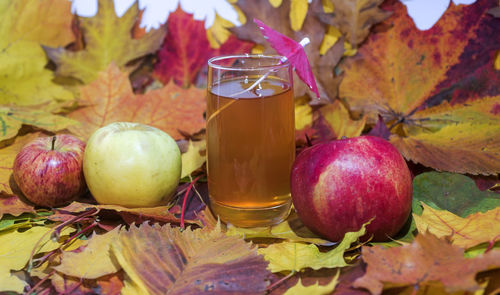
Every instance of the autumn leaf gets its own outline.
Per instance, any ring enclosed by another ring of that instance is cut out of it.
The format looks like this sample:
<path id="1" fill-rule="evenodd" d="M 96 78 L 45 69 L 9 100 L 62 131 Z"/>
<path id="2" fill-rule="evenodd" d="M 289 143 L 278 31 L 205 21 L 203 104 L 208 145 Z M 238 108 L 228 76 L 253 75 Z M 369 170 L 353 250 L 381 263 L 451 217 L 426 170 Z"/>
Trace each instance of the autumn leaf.
<path id="1" fill-rule="evenodd" d="M 55 272 L 51 277 L 51 283 L 55 290 L 60 294 L 69 294 L 84 295 L 96 294 L 96 290 L 98 290 L 99 294 L 114 295 L 120 295 L 123 287 L 123 275 L 118 274 L 114 274 L 101 277 L 95 280 L 86 279 L 82 279 L 65 275 L 58 272 Z"/>
<path id="2" fill-rule="evenodd" d="M 206 90 L 199 89 L 192 87 L 188 89 L 181 88 L 171 83 L 160 89 L 150 91 L 145 94 L 135 95 L 132 90 L 127 73 L 121 72 L 116 65 L 112 64 L 103 72 L 99 73 L 97 80 L 80 88 L 81 96 L 80 101 L 84 106 L 68 114 L 69 118 L 79 121 L 82 125 L 72 126 L 68 128 L 72 133 L 82 138 L 86 139 L 97 129 L 113 122 L 124 121 L 141 123 L 155 127 L 166 132 L 175 139 L 183 138 L 181 131 L 192 134 L 205 127 L 205 122 L 203 115 L 206 105 L 205 100 Z"/>
<path id="3" fill-rule="evenodd" d="M 267 25 L 273 29 L 297 41 L 301 41 L 304 37 L 308 37 L 312 42 L 304 47 L 314 74 L 322 102 L 326 101 L 333 102 L 337 95 L 338 85 L 340 79 L 334 75 L 334 68 L 340 60 L 343 54 L 344 50 L 343 42 L 338 42 L 323 55 L 319 53 L 326 27 L 314 16 L 314 5 L 321 5 L 320 1 L 314 1 L 310 4 L 313 8 L 309 8 L 301 30 L 295 32 L 288 23 L 289 13 L 291 1 L 283 1 L 279 7 L 275 8 L 266 0 L 241 0 L 237 2 L 238 7 L 244 12 L 248 20 L 256 18 L 263 21 Z M 260 33 L 256 25 L 252 21 L 247 21 L 245 25 L 231 29 L 239 39 L 248 40 L 264 47 L 264 53 L 269 54 L 276 54 L 275 52 Z M 310 91 L 307 86 L 296 78 L 295 81 L 300 81 L 294 84 L 294 96 L 301 96 L 307 93 L 317 104 L 316 95 Z"/>
<path id="4" fill-rule="evenodd" d="M 399 286 L 409 285 L 419 289 L 436 282 L 442 282 L 447 292 L 464 291 L 472 292 L 481 288 L 475 280 L 476 273 L 493 267 L 500 267 L 500 251 L 491 251 L 475 258 L 469 259 L 464 257 L 464 250 L 449 244 L 446 240 L 441 240 L 431 234 L 422 233 L 418 235 L 412 244 L 399 247 L 387 248 L 380 246 L 362 247 L 362 258 L 367 264 L 366 274 L 354 282 L 353 286 L 357 288 L 366 288 L 373 294 L 381 294 L 385 283 L 397 284 Z"/>
<path id="5" fill-rule="evenodd" d="M 75 213 L 82 212 L 91 208 L 94 208 L 100 210 L 109 210 L 118 212 L 122 218 L 128 219 L 132 216 L 138 218 L 141 220 L 148 220 L 150 219 L 162 222 L 169 223 L 178 223 L 181 221 L 175 215 L 168 210 L 171 209 L 167 206 L 162 206 L 142 208 L 130 208 L 124 207 L 117 205 L 96 205 L 79 202 L 75 201 L 67 206 L 56 209 L 61 212 L 71 212 Z M 185 220 L 186 223 L 193 224 L 201 225 L 199 221 L 193 220 Z"/>
<path id="6" fill-rule="evenodd" d="M 158 52 L 158 61 L 155 66 L 154 74 L 162 83 L 167 84 L 172 78 L 176 84 L 185 88 L 194 83 L 201 69 L 207 66 L 207 62 L 210 57 L 221 55 L 247 53 L 252 49 L 254 43 L 241 41 L 233 36 L 229 36 L 225 42 L 217 49 L 211 48 L 204 25 L 203 21 L 194 20 L 193 16 L 183 11 L 179 8 L 175 12 L 170 14 L 167 22 L 168 32 L 162 46 Z"/>
<path id="7" fill-rule="evenodd" d="M 442 172 L 428 172 L 417 175 L 413 181 L 413 206 L 412 210 L 414 214 L 421 215 L 422 211 L 421 202 L 434 209 L 446 210 L 461 217 L 465 217 L 473 213 L 480 212 L 485 212 L 500 207 L 500 195 L 492 192 L 479 190 L 472 179 L 464 175 Z"/>
<path id="8" fill-rule="evenodd" d="M 63 252 L 62 257 L 61 264 L 55 267 L 56 270 L 66 275 L 79 278 L 92 279 L 96 279 L 103 276 L 116 273 L 120 268 L 117 262 L 111 257 L 110 252 L 111 243 L 118 237 L 119 227 L 116 227 L 115 229 L 104 234 L 100 235 L 95 234 L 90 237 L 83 246 L 86 247 L 80 252 Z"/>
<path id="9" fill-rule="evenodd" d="M 241 228 L 228 224 L 226 235 L 231 236 L 238 236 L 246 239 L 265 238 L 280 239 L 289 242 L 303 242 L 312 243 L 318 245 L 331 245 L 334 243 L 320 238 L 307 229 L 303 223 L 301 222 L 296 213 L 292 213 L 286 220 L 275 226 L 251 228 Z"/>
<path id="10" fill-rule="evenodd" d="M 206 159 L 206 141 L 204 140 L 194 142 L 190 140 L 188 144 L 188 148 L 186 152 L 181 154 L 182 167 L 181 178 L 187 177 L 193 172 L 199 168 L 205 163 Z"/>
<path id="11" fill-rule="evenodd" d="M 496 1 L 480 1 L 472 5 L 451 6 L 437 24 L 430 30 L 420 31 L 414 26 L 401 3 L 395 1 L 388 8 L 395 13 L 384 23 L 390 30 L 372 35 L 356 57 L 346 62 L 344 79 L 340 87 L 340 96 L 354 113 L 366 114 L 370 124 L 374 124 L 380 114 L 392 133 L 390 140 L 407 159 L 440 170 L 463 173 L 480 174 L 494 174 L 500 171 L 500 143 L 497 139 L 500 134 L 500 117 L 495 109 L 500 103 L 497 79 L 499 74 L 491 72 L 493 55 L 500 45 L 494 32 L 500 21 L 487 16 L 485 12 Z M 466 96 L 462 104 L 458 98 L 461 94 Z M 452 104 L 443 99 L 454 99 Z M 473 93 L 464 89 L 474 89 Z M 454 89 L 453 96 L 448 95 Z"/>
<path id="12" fill-rule="evenodd" d="M 303 285 L 300 279 L 299 280 L 296 285 L 295 285 L 287 290 L 284 294 L 285 295 L 292 295 L 311 294 L 324 295 L 331 294 L 335 288 L 338 283 L 338 279 L 340 272 L 337 272 L 337 274 L 327 285 L 321 286 L 317 283 L 313 285 L 307 286 L 307 287 Z"/>
<path id="13" fill-rule="evenodd" d="M 8 195 L 12 195 L 14 193 L 12 189 L 11 184 L 15 182 L 12 177 L 13 167 L 14 162 L 15 158 L 24 145 L 30 142 L 41 135 L 40 133 L 30 133 L 25 135 L 19 136 L 15 138 L 14 143 L 8 146 L 1 149 L 0 158 L 0 192 L 4 192 Z"/>
<path id="14" fill-rule="evenodd" d="M 127 231 L 122 230 L 117 241 L 112 244 L 112 252 L 130 279 L 125 280 L 125 289 L 133 290 L 142 294 L 165 294 L 168 290 L 168 294 L 193 294 L 202 292 L 260 294 L 264 292 L 266 287 L 266 277 L 270 274 L 266 269 L 267 264 L 252 245 L 246 243 L 241 239 L 226 236 L 218 229 L 210 231 L 201 229 L 195 230 L 187 229 L 182 232 L 177 228 L 173 228 L 168 225 L 163 226 L 143 224 L 139 227 L 133 226 Z M 131 291 L 124 290 L 125 295 Z"/>
<path id="15" fill-rule="evenodd" d="M 90 18 L 82 17 L 78 18 L 79 27 L 82 31 L 85 47 L 83 50 L 73 51 L 60 47 L 56 48 L 45 47 L 45 50 L 50 59 L 57 64 L 56 74 L 60 76 L 72 77 L 78 79 L 84 83 L 88 83 L 96 79 L 100 71 L 106 70 L 111 63 L 115 63 L 123 70 L 130 71 L 135 68 L 126 64 L 129 62 L 157 51 L 161 44 L 166 30 L 165 26 L 147 33 L 139 39 L 135 39 L 132 35 L 132 30 L 137 20 L 139 12 L 135 2 L 121 18 L 116 15 L 113 0 L 100 0 L 98 3 L 98 11 L 96 15 Z"/>
<path id="16" fill-rule="evenodd" d="M 19 270 L 23 269 L 32 255 L 39 253 L 51 251 L 58 248 L 61 244 L 57 241 L 51 240 L 50 233 L 53 228 L 42 226 L 36 226 L 20 233 L 16 229 L 7 231 L 0 232 L 0 291 L 10 291 L 23 293 L 26 283 L 16 276 L 11 274 L 9 270 Z M 61 236 L 67 235 L 73 231 L 73 228 L 67 227 L 61 231 Z"/>
<path id="17" fill-rule="evenodd" d="M 498 225 L 500 221 L 500 207 L 482 213 L 480 212 L 468 215 L 465 219 L 445 210 L 434 209 L 422 203 L 424 209 L 421 216 L 414 214 L 413 216 L 419 233 L 429 232 L 440 238 L 445 238 L 450 240 L 452 244 L 464 248 L 469 248 L 484 243 L 488 243 L 491 247 L 500 237 L 500 228 Z"/>
<path id="18" fill-rule="evenodd" d="M 226 42 L 231 35 L 232 35 L 229 29 L 235 27 L 233 23 L 227 20 L 222 17 L 216 12 L 214 21 L 211 27 L 206 30 L 206 34 L 211 48 L 218 49 L 222 44 Z M 235 5 L 231 4 L 233 9 L 235 10 L 238 15 L 238 20 L 241 24 L 246 22 L 246 18 L 240 9 Z"/>
<path id="19" fill-rule="evenodd" d="M 51 109 L 56 112 L 56 108 L 52 107 L 48 107 L 45 105 L 37 105 L 39 106 L 23 107 L 16 107 L 0 106 L 0 141 L 6 140 L 15 137 L 18 133 L 19 129 L 24 125 L 32 126 L 49 131 L 54 132 L 60 131 L 68 128 L 69 126 L 78 124 L 78 122 L 60 115 L 55 115 L 48 110 Z"/>
<path id="20" fill-rule="evenodd" d="M 370 33 L 370 29 L 376 24 L 381 22 L 390 16 L 390 12 L 385 11 L 379 7 L 382 4 L 383 0 L 358 0 L 352 1 L 330 0 L 334 9 L 333 13 L 329 14 L 325 13 L 320 13 L 320 19 L 324 22 L 335 27 L 339 28 L 341 32 L 345 35 L 350 44 L 356 47 L 364 41 Z"/>
<path id="21" fill-rule="evenodd" d="M 313 244 L 298 243 L 292 242 L 284 242 L 272 244 L 265 248 L 258 249 L 259 254 L 262 254 L 269 263 L 268 268 L 274 273 L 284 271 L 299 271 L 305 268 L 311 268 L 317 270 L 323 268 L 328 268 L 343 267 L 348 265 L 344 259 L 344 252 L 352 246 L 350 245 L 356 241 L 367 232 L 364 225 L 358 232 L 350 232 L 346 233 L 343 240 L 333 249 L 327 252 L 321 252 L 318 247 Z"/>

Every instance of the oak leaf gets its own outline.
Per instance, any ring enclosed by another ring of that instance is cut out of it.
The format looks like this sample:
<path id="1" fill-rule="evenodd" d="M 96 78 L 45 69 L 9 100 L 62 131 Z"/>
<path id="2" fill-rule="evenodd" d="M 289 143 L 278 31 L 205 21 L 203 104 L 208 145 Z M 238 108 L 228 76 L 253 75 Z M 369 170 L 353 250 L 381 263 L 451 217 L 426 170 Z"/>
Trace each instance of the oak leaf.
<path id="1" fill-rule="evenodd" d="M 421 31 L 414 27 L 402 4 L 394 1 L 388 8 L 395 13 L 383 23 L 391 29 L 372 35 L 356 57 L 346 62 L 344 79 L 340 87 L 340 96 L 355 114 L 366 114 L 369 123 L 374 124 L 380 114 L 392 133 L 390 140 L 407 159 L 440 170 L 463 173 L 480 174 L 494 174 L 500 172 L 500 143 L 497 139 L 500 135 L 500 117 L 495 110 L 500 101 L 498 82 L 500 74 L 492 71 L 492 57 L 500 45 L 496 37 L 490 38 L 500 22 L 500 20 L 489 17 L 484 12 L 496 1 L 481 1 L 469 6 L 452 6 L 431 30 Z"/>
<path id="2" fill-rule="evenodd" d="M 120 267 L 110 254 L 111 243 L 117 238 L 119 231 L 119 227 L 116 227 L 115 229 L 106 233 L 101 235 L 93 234 L 83 245 L 84 249 L 77 252 L 63 252 L 62 257 L 61 264 L 53 268 L 59 272 L 69 276 L 88 279 L 96 279 L 103 276 L 115 273 L 120 269 Z"/>
<path id="3" fill-rule="evenodd" d="M 440 238 L 445 238 L 450 240 L 453 245 L 464 248 L 469 248 L 483 243 L 487 243 L 491 246 L 500 239 L 500 207 L 497 207 L 484 213 L 480 212 L 468 215 L 465 219 L 445 210 L 434 209 L 422 203 L 424 209 L 421 216 L 414 214 L 413 216 L 419 233 L 429 232 Z"/>
<path id="4" fill-rule="evenodd" d="M 205 127 L 205 122 L 203 115 L 206 105 L 205 100 L 206 90 L 195 88 L 183 89 L 171 83 L 162 88 L 150 91 L 144 94 L 135 95 L 132 90 L 127 73 L 121 72 L 116 65 L 112 64 L 105 71 L 99 73 L 97 80 L 80 88 L 81 96 L 80 101 L 84 106 L 68 114 L 69 118 L 79 121 L 81 125 L 68 127 L 68 129 L 77 136 L 86 139 L 97 129 L 113 122 L 122 121 L 127 121 L 141 123 L 155 127 L 166 132 L 175 139 L 184 138 L 180 130 L 186 133 L 194 133 Z"/>
<path id="5" fill-rule="evenodd" d="M 60 76 L 72 77 L 78 79 L 84 83 L 88 83 L 96 79 L 99 72 L 107 69 L 110 63 L 114 63 L 124 70 L 130 71 L 134 69 L 135 65 L 127 65 L 127 63 L 149 54 L 156 52 L 160 46 L 167 28 L 163 26 L 156 30 L 152 30 L 137 39 L 132 35 L 132 31 L 138 19 L 139 11 L 136 2 L 127 10 L 123 16 L 119 17 L 116 14 L 113 0 L 98 0 L 98 11 L 96 15 L 90 18 L 82 17 L 78 17 L 78 23 L 84 39 L 85 48 L 77 51 L 71 51 L 62 47 L 56 48 L 45 47 L 45 50 L 50 59 L 56 63 L 57 67 L 56 74 Z"/>
<path id="6" fill-rule="evenodd" d="M 313 244 L 308 244 L 297 242 L 285 242 L 272 244 L 265 248 L 258 249 L 258 252 L 263 255 L 269 264 L 268 268 L 274 273 L 284 271 L 300 271 L 306 268 L 311 268 L 317 270 L 323 268 L 328 268 L 343 267 L 348 265 L 344 258 L 344 252 L 350 248 L 352 243 L 356 242 L 366 231 L 364 224 L 359 231 L 346 233 L 342 241 L 333 249 L 327 252 L 321 252 L 318 247 Z"/>
<path id="7" fill-rule="evenodd" d="M 202 292 L 260 294 L 264 292 L 266 287 L 266 279 L 269 273 L 266 269 L 267 264 L 252 245 L 246 243 L 241 239 L 226 236 L 217 228 L 211 231 L 200 229 L 195 230 L 187 229 L 182 232 L 177 228 L 173 228 L 168 225 L 163 226 L 143 224 L 137 227 L 132 225 L 128 231 L 122 230 L 116 242 L 112 244 L 112 252 L 130 279 L 125 280 L 125 289 L 131 288 L 143 294 L 165 294 L 168 290 L 168 294 L 193 294 Z"/>
<path id="8" fill-rule="evenodd" d="M 392 248 L 385 248 L 381 246 L 363 247 L 361 256 L 367 264 L 367 269 L 365 275 L 354 282 L 353 286 L 359 288 L 366 288 L 373 294 L 381 294 L 385 283 L 396 284 L 400 286 L 410 285 L 417 289 L 430 285 L 440 281 L 448 292 L 465 291 L 473 292 L 481 288 L 475 280 L 476 274 L 491 267 L 500 267 L 500 251 L 492 251 L 471 259 L 465 258 L 463 249 L 456 247 L 428 233 L 420 233 L 411 244 Z"/>
<path id="9" fill-rule="evenodd" d="M 60 243 L 51 239 L 50 233 L 52 228 L 44 226 L 36 226 L 19 233 L 16 229 L 0 232 L 0 292 L 5 291 L 11 291 L 23 293 L 24 288 L 27 284 L 16 276 L 11 274 L 9 270 L 20 270 L 24 268 L 31 256 L 40 253 L 51 251 L 59 247 Z M 66 236 L 75 230 L 72 228 L 66 227 L 61 232 L 61 236 Z"/>
<path id="10" fill-rule="evenodd" d="M 310 4 L 313 8 L 309 8 L 304 22 L 300 31 L 294 31 L 287 22 L 291 5 L 290 1 L 284 1 L 276 8 L 271 5 L 267 0 L 241 0 L 237 2 L 238 7 L 244 12 L 248 20 L 256 18 L 263 21 L 266 25 L 295 40 L 299 41 L 306 37 L 310 39 L 311 43 L 306 46 L 305 50 L 315 77 L 322 102 L 333 102 L 337 95 L 338 85 L 340 78 L 334 75 L 334 68 L 340 60 L 343 54 L 344 50 L 343 42 L 338 42 L 324 54 L 320 54 L 320 49 L 324 35 L 327 29 L 313 14 L 314 6 L 321 5 L 320 1 L 314 1 Z M 270 47 L 253 22 L 248 21 L 242 26 L 230 29 L 241 39 L 248 40 L 264 47 L 263 52 L 267 54 L 276 54 L 274 50 Z M 294 96 L 301 96 L 307 93 L 312 98 L 317 98 L 303 82 L 294 83 Z M 315 99 L 314 102 L 319 103 Z"/>
<path id="11" fill-rule="evenodd" d="M 307 287 L 303 285 L 301 279 L 297 282 L 297 284 L 288 289 L 284 294 L 285 295 L 293 295 L 310 294 L 323 295 L 332 294 L 333 291 L 338 283 L 338 277 L 340 273 L 339 271 L 337 274 L 327 285 L 321 286 L 317 283 L 313 285 L 307 286 Z"/>
<path id="12" fill-rule="evenodd" d="M 381 22 L 390 16 L 390 12 L 382 10 L 379 6 L 382 4 L 383 0 L 358 0 L 352 1 L 330 0 L 334 8 L 334 12 L 330 14 L 324 13 L 320 13 L 320 19 L 324 22 L 335 27 L 339 28 L 341 32 L 345 35 L 350 44 L 356 47 L 364 41 L 370 33 L 370 29 L 376 24 Z"/>
<path id="13" fill-rule="evenodd" d="M 170 14 L 167 22 L 168 32 L 162 46 L 158 52 L 158 61 L 155 65 L 154 74 L 162 83 L 167 84 L 172 78 L 177 85 L 184 87 L 188 87 L 195 82 L 201 69 L 207 66 L 207 62 L 210 57 L 221 55 L 248 53 L 253 46 L 253 43 L 239 40 L 233 36 L 229 36 L 225 42 L 217 49 L 211 48 L 207 36 L 207 32 L 204 27 L 204 22 L 196 20 L 189 14 L 178 8 L 175 12 Z"/>

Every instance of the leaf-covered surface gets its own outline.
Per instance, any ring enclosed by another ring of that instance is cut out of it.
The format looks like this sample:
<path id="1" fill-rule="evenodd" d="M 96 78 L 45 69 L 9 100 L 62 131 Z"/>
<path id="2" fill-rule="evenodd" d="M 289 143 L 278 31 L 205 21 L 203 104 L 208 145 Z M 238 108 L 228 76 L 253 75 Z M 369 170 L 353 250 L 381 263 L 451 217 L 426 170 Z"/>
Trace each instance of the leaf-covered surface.
<path id="1" fill-rule="evenodd" d="M 362 253 L 363 259 L 367 264 L 366 274 L 354 282 L 354 286 L 368 289 L 373 294 L 381 294 L 385 282 L 401 286 L 408 285 L 418 289 L 435 282 L 441 282 L 448 292 L 466 291 L 473 292 L 481 288 L 475 280 L 476 274 L 491 267 L 497 267 L 500 263 L 500 251 L 492 251 L 474 258 L 465 258 L 463 249 L 454 246 L 428 233 L 424 233 L 417 236 L 413 244 L 392 248 L 385 248 L 380 246 L 368 247 L 362 247 Z"/>
<path id="2" fill-rule="evenodd" d="M 356 57 L 346 62 L 344 79 L 340 87 L 340 97 L 345 100 L 351 110 L 368 116 L 368 122 L 374 123 L 380 114 L 392 133 L 390 140 L 401 152 L 408 159 L 439 170 L 476 174 L 494 174 L 500 172 L 500 144 L 497 139 L 500 133 L 500 118 L 494 108 L 500 103 L 499 91 L 496 86 L 498 73 L 492 72 L 492 58 L 500 46 L 498 35 L 493 36 L 500 21 L 484 13 L 497 1 L 480 1 L 474 6 L 451 6 L 437 24 L 428 31 L 417 31 L 401 3 L 395 1 L 386 7 L 394 13 L 385 23 L 390 29 L 372 35 Z M 476 83 L 482 83 L 481 87 L 471 94 L 464 90 L 472 89 Z M 455 97 L 467 93 L 465 102 L 461 102 Z M 458 103 L 440 102 L 451 97 Z M 449 94 L 453 90 L 454 98 Z"/>
<path id="3" fill-rule="evenodd" d="M 500 239 L 500 207 L 482 213 L 480 212 L 469 215 L 464 218 L 458 216 L 445 210 L 434 209 L 422 203 L 424 209 L 421 216 L 417 215 L 413 216 L 415 220 L 416 226 L 419 232 L 429 232 L 440 238 L 445 238 L 450 240 L 452 244 L 464 248 L 469 248 L 483 243 L 487 243 L 491 246 Z"/>
<path id="4" fill-rule="evenodd" d="M 168 225 L 163 226 L 143 224 L 138 227 L 132 226 L 128 231 L 121 231 L 116 242 L 112 244 L 112 251 L 117 260 L 129 277 L 129 283 L 136 290 L 140 290 L 144 294 L 165 294 L 168 290 L 168 294 L 192 294 L 209 291 L 219 293 L 229 292 L 251 294 L 261 294 L 266 288 L 266 279 L 269 273 L 266 269 L 267 263 L 262 257 L 258 255 L 255 247 L 238 238 L 226 236 L 218 228 L 211 231 L 186 229 L 183 233 L 177 228 L 173 228 Z"/>
<path id="5" fill-rule="evenodd" d="M 157 128 L 166 132 L 175 139 L 183 139 L 182 132 L 189 133 L 197 132 L 205 126 L 203 115 L 205 108 L 205 90 L 193 88 L 185 89 L 171 83 L 162 88 L 150 91 L 145 94 L 134 94 L 127 73 L 122 72 L 116 65 L 112 64 L 104 71 L 99 73 L 97 80 L 80 88 L 81 95 L 80 102 L 84 106 L 68 114 L 69 118 L 82 123 L 68 128 L 72 133 L 86 139 L 97 129 L 113 122 L 124 121 L 143 123 Z"/>
<path id="6" fill-rule="evenodd" d="M 321 23 L 314 15 L 313 9 L 309 9 L 304 22 L 300 31 L 294 31 L 287 20 L 290 7 L 292 1 L 282 1 L 279 7 L 275 8 L 266 0 L 241 0 L 236 3 L 246 16 L 247 20 L 252 20 L 255 18 L 265 21 L 266 25 L 295 40 L 298 42 L 305 37 L 309 38 L 311 43 L 306 46 L 305 50 L 312 68 L 316 81 L 320 95 L 322 101 L 328 101 L 333 102 L 337 95 L 338 85 L 339 79 L 334 74 L 333 68 L 336 66 L 343 54 L 344 50 L 343 42 L 338 42 L 323 55 L 319 52 L 326 29 L 326 26 Z M 277 54 L 270 47 L 267 42 L 257 29 L 256 25 L 252 21 L 248 21 L 242 26 L 231 29 L 240 39 L 249 40 L 264 47 L 264 53 Z M 311 93 L 307 86 L 297 79 L 294 85 L 295 96 L 301 96 L 308 92 L 311 98 L 316 98 L 315 94 Z M 320 1 L 313 1 L 312 5 L 321 5 Z"/>
<path id="7" fill-rule="evenodd" d="M 61 47 L 57 48 L 45 47 L 45 50 L 50 59 L 57 64 L 57 75 L 76 78 L 85 83 L 88 83 L 96 79 L 99 72 L 107 69 L 110 63 L 114 63 L 124 70 L 132 70 L 134 67 L 127 66 L 128 63 L 136 59 L 155 52 L 160 47 L 167 27 L 163 26 L 156 30 L 152 30 L 137 39 L 131 34 L 139 16 L 138 3 L 133 4 L 122 17 L 118 17 L 115 12 L 114 0 L 102 0 L 98 2 L 98 11 L 96 15 L 88 18 L 79 16 L 78 20 L 79 28 L 83 37 L 84 48 L 75 52 Z"/>
<path id="8" fill-rule="evenodd" d="M 220 55 L 249 53 L 254 43 L 239 40 L 232 35 L 217 49 L 211 48 L 204 25 L 204 21 L 198 21 L 193 19 L 192 15 L 186 13 L 180 9 L 178 9 L 170 15 L 167 22 L 168 31 L 162 46 L 158 52 L 158 62 L 155 66 L 154 73 L 157 78 L 165 84 L 169 83 L 172 79 L 178 86 L 187 87 L 195 83 L 201 69 L 207 66 L 207 62 L 209 58 Z"/>
<path id="9" fill-rule="evenodd" d="M 334 277 L 331 282 L 326 285 L 322 286 L 321 286 L 317 283 L 313 285 L 305 286 L 303 285 L 301 280 L 298 281 L 297 284 L 287 290 L 284 294 L 286 295 L 290 295 L 313 294 L 322 295 L 331 294 L 332 292 L 338 283 L 338 274 Z"/>

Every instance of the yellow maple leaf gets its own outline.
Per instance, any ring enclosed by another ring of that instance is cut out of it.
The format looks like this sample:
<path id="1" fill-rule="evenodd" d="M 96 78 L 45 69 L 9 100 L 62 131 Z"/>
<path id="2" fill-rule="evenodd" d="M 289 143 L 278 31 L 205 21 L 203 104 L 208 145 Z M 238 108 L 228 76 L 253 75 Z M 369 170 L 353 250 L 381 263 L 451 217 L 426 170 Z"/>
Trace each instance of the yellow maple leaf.
<path id="1" fill-rule="evenodd" d="M 358 120 L 351 120 L 349 113 L 347 109 L 340 101 L 337 100 L 330 104 L 323 107 L 318 111 L 329 124 L 333 132 L 338 138 L 342 138 L 343 136 L 350 137 L 355 137 L 361 135 L 366 123 L 366 117 L 364 116 Z"/>
<path id="2" fill-rule="evenodd" d="M 188 176 L 194 171 L 201 167 L 206 160 L 206 154 L 205 156 L 206 148 L 206 141 L 204 140 L 194 142 L 190 140 L 187 151 L 181 155 L 182 167 L 181 178 Z"/>
<path id="3" fill-rule="evenodd" d="M 434 209 L 424 203 L 421 203 L 424 209 L 421 216 L 414 214 L 413 215 L 417 228 L 420 233 L 430 232 L 440 238 L 446 238 L 451 240 L 452 244 L 464 248 L 469 248 L 482 243 L 490 243 L 491 246 L 500 238 L 500 207 L 488 211 L 484 213 L 479 212 L 470 215 L 465 218 L 462 218 L 446 210 L 442 210 Z"/>
<path id="4" fill-rule="evenodd" d="M 63 252 L 61 264 L 55 267 L 56 270 L 67 275 L 80 278 L 91 279 L 96 279 L 102 276 L 117 272 L 120 268 L 117 262 L 111 257 L 110 252 L 111 243 L 114 242 L 118 235 L 119 231 L 119 227 L 116 228 L 102 235 L 93 234 L 84 244 L 85 248 L 80 252 Z"/>
<path id="5" fill-rule="evenodd" d="M 61 48 L 45 48 L 47 54 L 57 65 L 56 75 L 67 76 L 76 78 L 87 84 L 97 78 L 98 72 L 104 70 L 113 62 L 123 69 L 131 70 L 135 67 L 129 67 L 125 64 L 142 56 L 155 52 L 160 46 L 166 33 L 166 27 L 164 26 L 157 30 L 152 30 L 144 35 L 139 39 L 135 39 L 131 33 L 137 20 L 139 13 L 137 3 L 131 6 L 128 10 L 122 17 L 118 17 L 115 12 L 113 0 L 102 0 L 98 2 L 98 12 L 94 17 L 88 18 L 79 18 L 85 44 L 85 50 L 72 51 Z"/>
<path id="6" fill-rule="evenodd" d="M 326 285 L 322 286 L 321 287 L 317 281 L 314 285 L 307 286 L 307 287 L 303 285 L 300 278 L 297 284 L 288 289 L 283 295 L 294 295 L 311 294 L 322 295 L 331 294 L 337 285 L 338 283 L 338 279 L 340 272 L 337 272 L 336 276 Z"/>
<path id="7" fill-rule="evenodd" d="M 317 246 L 313 244 L 309 244 L 289 242 L 285 242 L 272 244 L 266 248 L 258 249 L 258 253 L 264 255 L 265 259 L 269 262 L 268 269 L 274 273 L 284 271 L 299 271 L 305 268 L 311 268 L 317 270 L 323 268 L 331 268 L 348 266 L 344 259 L 344 253 L 351 245 L 366 233 L 365 224 L 358 232 L 350 232 L 346 233 L 343 240 L 333 249 L 327 252 L 321 252 Z"/>
<path id="8" fill-rule="evenodd" d="M 32 254 L 47 252 L 59 248 L 60 242 L 51 240 L 50 233 L 54 228 L 40 226 L 36 226 L 22 232 L 14 230 L 0 232 L 0 291 L 11 291 L 22 293 L 26 283 L 16 276 L 10 274 L 10 270 L 20 270 L 25 267 Z M 66 227 L 61 232 L 61 236 L 67 235 L 74 231 L 74 228 Z"/>
<path id="9" fill-rule="evenodd" d="M 211 27 L 206 30 L 206 35 L 211 47 L 215 49 L 220 48 L 221 44 L 227 41 L 227 40 L 232 33 L 228 30 L 236 25 L 231 22 L 225 19 L 216 13 L 214 22 Z M 239 7 L 233 4 L 232 7 L 237 12 L 238 16 L 238 21 L 242 24 L 246 23 L 246 18 L 244 14 Z"/>

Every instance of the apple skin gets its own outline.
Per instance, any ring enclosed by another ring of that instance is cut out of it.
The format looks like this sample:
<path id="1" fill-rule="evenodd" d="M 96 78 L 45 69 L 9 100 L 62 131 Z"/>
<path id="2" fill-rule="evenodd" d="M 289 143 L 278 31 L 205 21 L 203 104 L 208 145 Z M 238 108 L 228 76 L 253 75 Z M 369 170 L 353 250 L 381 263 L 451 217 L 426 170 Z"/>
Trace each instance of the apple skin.
<path id="1" fill-rule="evenodd" d="M 346 232 L 358 231 L 363 224 L 374 218 L 367 227 L 367 233 L 363 239 L 373 236 L 373 241 L 384 241 L 398 233 L 408 219 L 411 210 L 412 196 L 412 179 L 411 174 L 405 161 L 397 149 L 387 141 L 381 138 L 372 136 L 361 136 L 353 138 L 332 141 L 316 145 L 308 148 L 298 155 L 292 167 L 291 180 L 291 193 L 294 206 L 300 218 L 306 226 L 318 234 L 332 241 L 341 241 Z"/>
<path id="2" fill-rule="evenodd" d="M 175 141 L 166 133 L 156 128 L 144 124 L 125 122 L 115 122 L 101 128 L 94 132 L 88 140 L 84 155 L 83 168 L 86 181 L 90 191 L 99 204 L 121 205 L 127 207 L 151 207 L 167 203 L 171 200 L 179 182 L 181 173 L 181 160 L 180 151 Z"/>
<path id="3" fill-rule="evenodd" d="M 83 156 L 85 147 L 85 143 L 81 140 L 69 134 L 61 134 L 49 137 L 40 137 L 25 145 L 16 156 L 13 167 L 13 176 L 16 183 L 27 199 L 37 205 L 48 207 L 53 207 L 62 205 L 74 200 L 86 192 L 86 186 L 82 169 Z"/>

